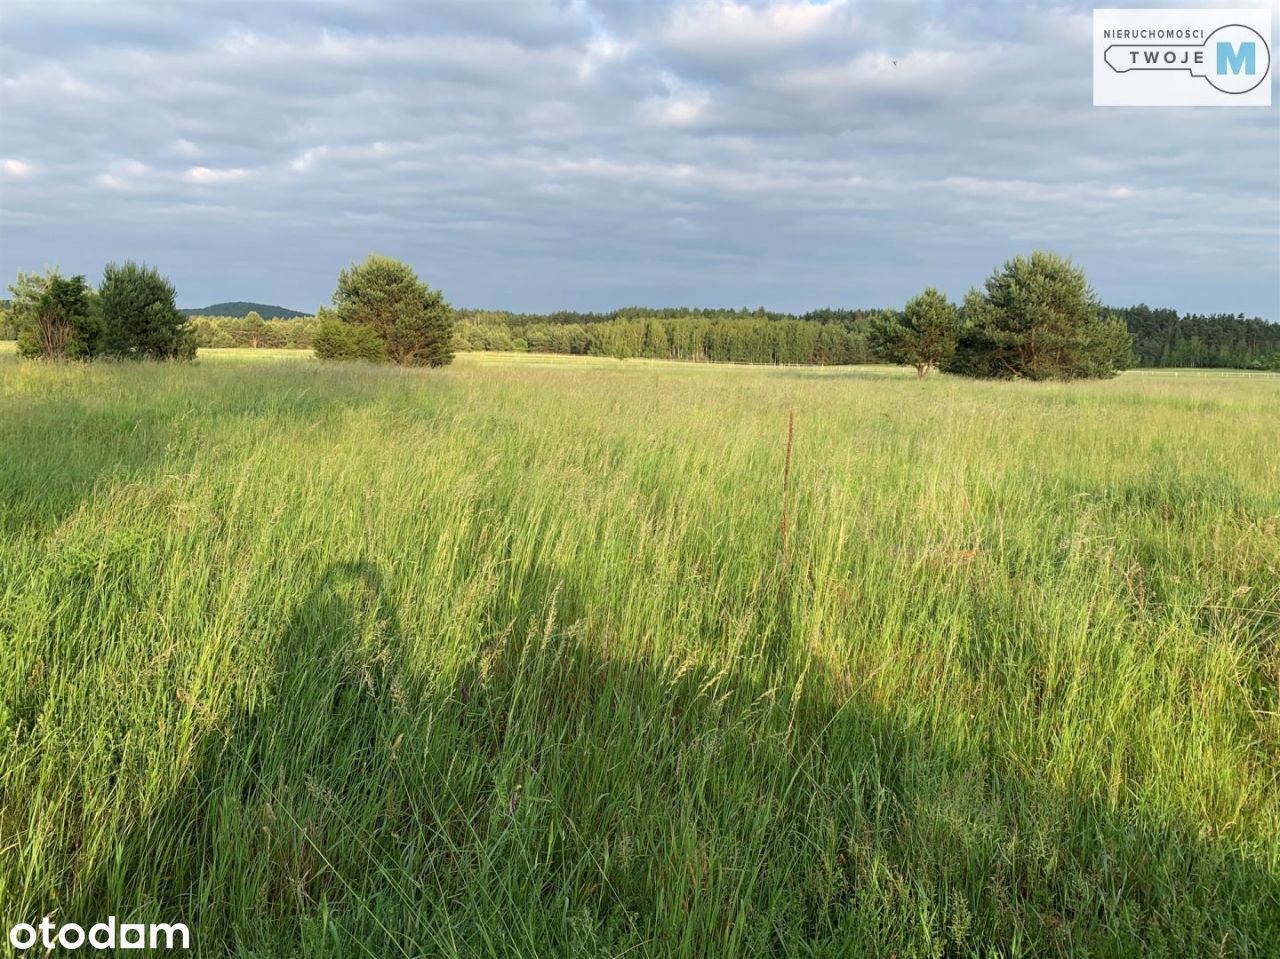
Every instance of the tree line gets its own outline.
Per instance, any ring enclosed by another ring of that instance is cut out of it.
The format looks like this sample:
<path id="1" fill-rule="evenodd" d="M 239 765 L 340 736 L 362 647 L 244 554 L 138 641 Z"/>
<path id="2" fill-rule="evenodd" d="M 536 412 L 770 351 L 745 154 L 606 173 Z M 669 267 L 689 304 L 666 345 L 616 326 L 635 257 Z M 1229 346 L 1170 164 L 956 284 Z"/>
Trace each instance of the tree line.
<path id="1" fill-rule="evenodd" d="M 932 286 L 910 300 L 902 310 L 824 310 L 796 316 L 765 311 L 627 310 L 605 315 L 561 313 L 544 316 L 482 312 L 464 313 L 456 341 L 460 350 L 510 350 L 722 362 L 827 365 L 885 362 L 913 365 L 921 377 L 934 370 L 987 378 L 1067 379 L 1109 377 L 1132 364 L 1131 339 L 1122 318 L 1100 304 L 1082 272 L 1067 259 L 1036 251 L 1028 256 L 1014 257 L 993 272 L 982 289 L 973 288 L 961 304 L 954 304 Z"/>
<path id="2" fill-rule="evenodd" d="M 1178 367 L 1264 369 L 1280 371 L 1280 323 L 1270 323 L 1258 318 L 1247 318 L 1242 314 L 1180 314 L 1170 308 L 1152 308 L 1144 304 L 1115 311 L 1124 321 L 1134 341 L 1135 362 L 1138 367 Z"/>
<path id="3" fill-rule="evenodd" d="M 760 319 L 713 315 L 666 318 L 609 319 L 591 323 L 571 322 L 541 322 L 507 323 L 464 318 L 456 332 L 455 345 L 460 350 L 523 351 L 579 355 L 744 363 L 806 365 L 841 365 L 875 361 L 868 347 L 865 329 L 853 329 L 801 319 Z"/>
<path id="4" fill-rule="evenodd" d="M 265 319 L 254 310 L 243 316 L 193 315 L 190 322 L 197 345 L 202 348 L 238 348 L 313 349 L 315 333 L 320 321 L 315 317 Z"/>
<path id="5" fill-rule="evenodd" d="M 656 309 L 630 307 L 605 313 L 558 312 L 545 315 L 486 310 L 459 310 L 455 346 L 458 351 L 509 351 L 722 362 L 828 365 L 897 362 L 894 346 L 872 333 L 882 320 L 900 320 L 904 311 L 880 309 L 816 310 L 798 315 L 759 310 L 725 310 L 686 308 Z M 1129 365 L 1141 368 L 1174 367 L 1230 368 L 1280 371 L 1280 324 L 1238 314 L 1180 314 L 1174 309 L 1156 309 L 1143 305 L 1119 308 L 1098 305 L 1090 296 L 1089 310 L 1121 323 L 1132 340 Z M 956 307 L 960 327 L 980 309 L 982 291 L 974 291 Z M 956 346 L 970 362 L 982 349 L 970 338 Z M 810 328 L 801 335 L 790 326 L 798 323 Z"/>
<path id="6" fill-rule="evenodd" d="M 784 365 L 841 365 L 883 362 L 912 364 L 922 376 L 935 369 L 971 376 L 1042 379 L 1105 377 L 1127 367 L 1227 367 L 1280 370 L 1280 325 L 1234 314 L 1182 315 L 1171 309 L 1102 307 L 1080 270 L 1059 256 L 1039 252 L 1009 260 L 956 305 L 930 287 L 900 309 L 817 310 L 797 315 L 763 309 L 625 308 L 605 313 L 562 311 L 546 314 L 454 309 L 406 264 L 376 254 L 340 272 L 331 305 L 310 318 L 265 320 L 252 310 L 244 317 L 186 317 L 174 307 L 173 285 L 151 266 L 109 264 L 97 289 L 78 276 L 20 274 L 0 315 L 0 334 L 16 335 L 22 355 L 85 359 L 96 357 L 190 359 L 197 347 L 311 348 L 321 359 L 348 359 L 432 366 L 450 362 L 455 351 L 523 351 L 578 355 Z"/>
<path id="7" fill-rule="evenodd" d="M 823 310 L 801 315 L 771 314 L 767 320 L 758 319 L 757 312 L 683 309 L 649 310 L 638 307 L 606 313 L 519 314 L 467 309 L 457 310 L 453 347 L 455 351 L 510 351 L 719 362 L 773 363 L 786 362 L 818 366 L 891 362 L 870 343 L 870 331 L 881 310 Z M 1225 368 L 1280 371 L 1280 324 L 1236 314 L 1185 314 L 1143 305 L 1105 310 L 1123 320 L 1132 339 L 1133 365 L 1138 368 Z M 196 316 L 191 321 L 197 345 L 202 348 L 262 347 L 313 350 L 317 317 L 264 320 L 252 312 L 244 317 Z M 813 349 L 806 358 L 794 359 L 793 347 L 808 340 L 761 324 L 766 323 L 800 323 L 817 329 L 812 335 Z M 0 338 L 14 338 L 14 330 L 0 322 Z"/>

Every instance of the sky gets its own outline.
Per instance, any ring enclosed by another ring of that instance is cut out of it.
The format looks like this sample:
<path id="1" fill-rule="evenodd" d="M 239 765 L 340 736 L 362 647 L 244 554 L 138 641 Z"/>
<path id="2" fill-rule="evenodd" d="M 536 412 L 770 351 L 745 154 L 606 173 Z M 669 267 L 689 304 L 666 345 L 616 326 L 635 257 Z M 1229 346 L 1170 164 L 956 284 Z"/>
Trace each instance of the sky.
<path id="1" fill-rule="evenodd" d="M 53 265 L 98 279 L 106 262 L 131 258 L 156 265 L 175 282 L 181 307 L 244 299 L 310 311 L 329 301 L 338 269 L 375 251 L 406 260 L 457 306 L 534 311 L 673 305 L 765 307 L 778 310 L 894 306 L 933 283 L 958 300 L 1008 257 L 1040 247 L 1073 257 L 1104 302 L 1280 317 L 1280 108 L 1096 108 L 1091 105 L 1091 6 L 1075 3 L 656 0 L 275 0 L 252 3 L 6 0 L 0 6 L 0 278 Z"/>

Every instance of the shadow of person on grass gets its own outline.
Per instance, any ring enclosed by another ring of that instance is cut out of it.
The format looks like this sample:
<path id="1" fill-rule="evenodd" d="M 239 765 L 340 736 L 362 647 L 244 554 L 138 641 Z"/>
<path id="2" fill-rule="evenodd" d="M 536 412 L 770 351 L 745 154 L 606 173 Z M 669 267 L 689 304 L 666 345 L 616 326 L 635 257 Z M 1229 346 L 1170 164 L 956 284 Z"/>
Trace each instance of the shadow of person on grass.
<path id="1" fill-rule="evenodd" d="M 364 561 L 329 565 L 266 652 L 263 681 L 238 688 L 235 706 L 224 717 L 203 717 L 200 704 L 184 700 L 201 740 L 189 769 L 169 799 L 144 810 L 136 827 L 118 841 L 108 862 L 77 882 L 62 913 L 66 917 L 128 916 L 130 921 L 188 923 L 196 955 L 249 955 L 343 954 L 352 942 L 326 920 L 333 903 L 346 904 L 360 916 L 377 915 L 366 905 L 382 895 L 379 872 L 369 864 L 396 859 L 383 845 L 408 816 L 410 799 L 397 772 L 397 758 L 418 692 L 403 668 L 400 620 L 377 568 Z"/>
<path id="2" fill-rule="evenodd" d="M 272 956 L 751 955 L 1271 955 L 1280 941 L 1280 878 L 1230 844 L 1130 804 L 1115 808 L 1034 778 L 987 749 L 938 740 L 828 664 L 807 662 L 798 636 L 762 636 L 762 655 L 715 669 L 700 662 L 693 641 L 684 655 L 611 651 L 588 602 L 549 567 L 521 570 L 518 608 L 497 591 L 473 655 L 426 682 L 408 666 L 400 619 L 375 567 L 360 562 L 330 566 L 272 644 L 270 677 L 207 736 L 198 762 L 170 801 L 145 813 L 107 866 L 78 886 L 73 915 L 125 914 L 191 923 L 195 954 Z"/>

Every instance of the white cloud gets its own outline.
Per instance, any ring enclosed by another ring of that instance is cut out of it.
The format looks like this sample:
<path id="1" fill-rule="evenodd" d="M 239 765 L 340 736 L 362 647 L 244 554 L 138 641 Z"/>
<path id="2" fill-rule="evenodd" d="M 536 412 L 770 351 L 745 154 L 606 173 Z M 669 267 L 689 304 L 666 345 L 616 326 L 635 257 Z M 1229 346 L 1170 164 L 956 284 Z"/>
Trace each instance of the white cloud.
<path id="1" fill-rule="evenodd" d="M 705 91 L 699 91 L 688 95 L 649 99 L 642 105 L 642 113 L 652 123 L 676 127 L 692 127 L 710 117 L 711 95 Z"/>
<path id="2" fill-rule="evenodd" d="M 578 68 L 579 77 L 585 79 L 594 76 L 601 67 L 623 61 L 634 48 L 633 44 L 618 41 L 605 35 L 597 35 L 590 39 Z"/>
<path id="3" fill-rule="evenodd" d="M 308 148 L 289 161 L 289 168 L 297 173 L 306 172 L 312 168 L 317 160 L 328 152 L 328 146 L 320 146 Z"/>
<path id="4" fill-rule="evenodd" d="M 709 49 L 757 50 L 802 44 L 830 30 L 848 15 L 846 4 L 840 0 L 824 4 L 801 2 L 775 2 L 753 5 L 722 0 L 681 6 L 674 10 L 663 32 L 664 41 L 673 47 L 705 51 Z"/>
<path id="5" fill-rule="evenodd" d="M 713 99 L 709 91 L 687 85 L 672 73 L 663 73 L 661 80 L 667 91 L 665 96 L 650 97 L 641 104 L 641 114 L 649 123 L 677 127 L 691 127 L 709 118 Z"/>
<path id="6" fill-rule="evenodd" d="M 35 166 L 28 162 L 12 158 L 7 158 L 0 162 L 0 170 L 2 170 L 5 176 L 19 179 L 31 176 L 35 171 Z"/>
<path id="7" fill-rule="evenodd" d="M 172 141 L 169 145 L 168 150 L 170 154 L 176 157 L 187 158 L 193 158 L 199 156 L 201 152 L 200 148 L 190 140 L 185 138 L 179 138 Z"/>
<path id="8" fill-rule="evenodd" d="M 112 162 L 107 171 L 93 177 L 93 182 L 102 189 L 113 191 L 126 191 L 135 189 L 142 185 L 138 182 L 152 171 L 146 163 L 132 159 Z"/>
<path id="9" fill-rule="evenodd" d="M 10 97 L 18 98 L 41 92 L 52 92 L 62 97 L 85 100 L 101 98 L 102 91 L 81 79 L 62 63 L 45 61 L 18 73 L 4 77 L 0 84 Z"/>
<path id="10" fill-rule="evenodd" d="M 234 29 L 226 34 L 220 42 L 219 46 L 224 53 L 234 56 L 259 53 L 263 45 L 261 38 L 252 31 L 244 29 Z"/>
<path id="11" fill-rule="evenodd" d="M 249 175 L 249 171 L 242 168 L 229 168 L 217 169 L 201 166 L 196 166 L 188 169 L 183 175 L 183 180 L 190 183 L 205 185 L 231 182 L 243 179 Z"/>

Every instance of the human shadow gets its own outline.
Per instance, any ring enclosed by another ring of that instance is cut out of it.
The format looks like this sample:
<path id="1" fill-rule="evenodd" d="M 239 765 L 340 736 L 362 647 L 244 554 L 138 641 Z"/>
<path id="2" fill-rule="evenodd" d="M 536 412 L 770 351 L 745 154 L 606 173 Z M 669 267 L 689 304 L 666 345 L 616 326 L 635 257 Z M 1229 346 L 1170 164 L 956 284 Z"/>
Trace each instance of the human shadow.
<path id="1" fill-rule="evenodd" d="M 267 649 L 260 682 L 238 686 L 232 709 L 209 720 L 194 761 L 167 798 L 144 809 L 104 865 L 73 881 L 64 916 L 112 914 L 191 924 L 194 952 L 201 956 L 653 955 L 709 956 L 1275 954 L 1280 942 L 1280 876 L 1238 846 L 1132 803 L 1101 803 L 1083 782 L 1063 788 L 1008 761 L 991 744 L 946 740 L 825 661 L 814 661 L 802 636 L 768 637 L 769 654 L 724 662 L 692 642 L 682 651 L 614 643 L 589 599 L 549 564 L 519 572 L 522 596 L 514 606 L 499 588 L 480 617 L 479 641 L 458 659 L 419 658 L 403 629 L 395 598 L 373 565 L 355 561 L 329 566 Z"/>
<path id="2" fill-rule="evenodd" d="M 412 816 L 413 803 L 397 759 L 421 693 L 403 662 L 404 643 L 399 616 L 376 566 L 356 561 L 331 564 L 296 608 L 284 629 L 259 648 L 241 650 L 231 708 L 214 713 L 179 688 L 182 735 L 195 739 L 191 757 L 165 797 L 142 804 L 131 828 L 88 875 L 70 875 L 60 914 L 86 925 L 105 915 L 128 916 L 132 922 L 187 922 L 197 956 L 343 954 L 352 940 L 326 917 L 347 908 L 378 932 L 381 920 L 370 904 L 392 892 L 395 836 Z"/>

